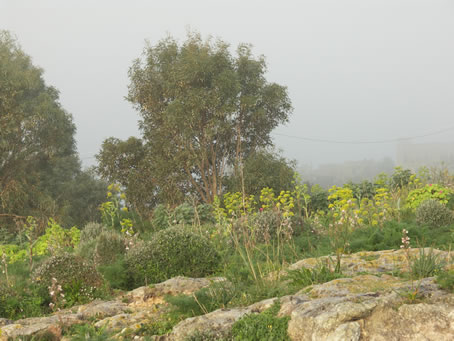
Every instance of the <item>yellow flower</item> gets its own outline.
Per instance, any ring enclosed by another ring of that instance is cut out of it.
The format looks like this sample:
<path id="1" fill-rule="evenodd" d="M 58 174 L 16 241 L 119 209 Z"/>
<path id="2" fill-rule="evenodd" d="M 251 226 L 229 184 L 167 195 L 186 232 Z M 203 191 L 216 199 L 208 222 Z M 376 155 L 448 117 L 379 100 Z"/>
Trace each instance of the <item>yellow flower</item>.
<path id="1" fill-rule="evenodd" d="M 122 210 L 122 211 L 127 212 L 128 212 L 128 208 L 127 207 L 123 207 Z"/>
<path id="2" fill-rule="evenodd" d="M 107 192 L 107 196 L 108 198 L 112 196 L 112 192 L 108 191 L 110 192 Z"/>

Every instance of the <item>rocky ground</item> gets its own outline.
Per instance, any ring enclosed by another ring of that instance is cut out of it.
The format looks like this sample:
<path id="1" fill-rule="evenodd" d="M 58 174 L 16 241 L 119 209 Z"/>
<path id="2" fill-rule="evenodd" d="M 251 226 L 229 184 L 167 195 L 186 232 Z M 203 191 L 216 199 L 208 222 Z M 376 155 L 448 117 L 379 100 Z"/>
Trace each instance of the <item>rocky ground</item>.
<path id="1" fill-rule="evenodd" d="M 326 283 L 303 288 L 293 295 L 281 297 L 280 316 L 289 316 L 288 332 L 291 340 L 413 340 L 454 340 L 454 295 L 440 289 L 432 278 L 410 281 L 394 276 L 399 271 L 406 271 L 408 266 L 404 250 L 390 251 L 364 252 L 342 256 L 342 271 L 352 277 L 337 279 Z M 0 340 L 17 339 L 22 336 L 38 335 L 45 332 L 54 334 L 56 339 L 60 339 L 62 325 L 89 323 L 114 331 L 117 339 L 141 339 L 134 336 L 134 332 L 160 315 L 167 309 L 164 299 L 164 295 L 190 294 L 209 285 L 214 281 L 223 281 L 223 278 L 189 278 L 177 277 L 151 287 L 138 288 L 111 301 L 96 301 L 86 305 L 71 308 L 48 317 L 30 318 L 16 321 L 0 320 Z M 154 340 L 184 340 L 197 331 L 203 333 L 209 332 L 213 335 L 227 335 L 234 322 L 246 314 L 258 313 L 270 307 L 276 299 L 269 299 L 246 307 L 218 310 L 205 315 L 186 319 L 175 326 L 170 334 L 163 336 L 157 336 Z M 302 260 L 290 266 L 291 270 L 304 267 L 311 268 L 327 260 L 325 257 Z M 442 258 L 451 259 L 447 252 L 437 251 Z M 414 249 L 413 253 L 417 254 L 420 250 Z"/>

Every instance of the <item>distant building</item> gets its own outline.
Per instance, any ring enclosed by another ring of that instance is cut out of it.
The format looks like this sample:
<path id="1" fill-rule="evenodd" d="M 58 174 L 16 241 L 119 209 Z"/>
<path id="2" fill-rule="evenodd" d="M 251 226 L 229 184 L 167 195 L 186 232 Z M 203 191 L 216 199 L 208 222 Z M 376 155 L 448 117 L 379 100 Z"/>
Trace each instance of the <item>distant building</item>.
<path id="1" fill-rule="evenodd" d="M 449 170 L 454 170 L 454 142 L 449 143 L 424 143 L 419 144 L 409 143 L 401 143 L 396 146 L 396 164 L 408 169 L 416 170 L 423 166 L 436 166 L 445 165 Z"/>

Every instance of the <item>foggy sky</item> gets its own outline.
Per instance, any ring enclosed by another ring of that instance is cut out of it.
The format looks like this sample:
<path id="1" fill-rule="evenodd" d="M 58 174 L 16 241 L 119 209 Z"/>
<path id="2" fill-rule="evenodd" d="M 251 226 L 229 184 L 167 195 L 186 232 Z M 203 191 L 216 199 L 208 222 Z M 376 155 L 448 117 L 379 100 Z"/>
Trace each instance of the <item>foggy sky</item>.
<path id="1" fill-rule="evenodd" d="M 337 141 L 370 141 L 421 135 L 454 126 L 454 0 L 381 0 L 319 0 L 281 1 L 234 0 L 224 1 L 206 0 L 176 1 L 136 0 L 124 1 L 102 0 L 93 1 L 79 0 L 0 0 L 0 29 L 10 30 L 17 38 L 24 51 L 32 57 L 34 64 L 43 68 L 45 81 L 59 90 L 62 106 L 73 115 L 77 130 L 77 144 L 84 165 L 91 165 L 104 139 L 111 136 L 122 138 L 140 135 L 137 127 L 138 115 L 124 98 L 127 94 L 127 72 L 134 59 L 140 56 L 147 40 L 154 44 L 169 34 L 183 41 L 189 28 L 205 36 L 211 35 L 229 42 L 233 51 L 240 42 L 254 44 L 254 54 L 266 56 L 268 67 L 267 79 L 287 86 L 294 108 L 290 123 L 274 130 L 279 134 Z M 342 144 L 309 142 L 274 134 L 276 144 L 287 157 L 298 160 L 300 164 L 313 164 L 394 156 L 394 144 Z M 414 143 L 454 141 L 453 130 L 430 137 L 415 139 Z"/>

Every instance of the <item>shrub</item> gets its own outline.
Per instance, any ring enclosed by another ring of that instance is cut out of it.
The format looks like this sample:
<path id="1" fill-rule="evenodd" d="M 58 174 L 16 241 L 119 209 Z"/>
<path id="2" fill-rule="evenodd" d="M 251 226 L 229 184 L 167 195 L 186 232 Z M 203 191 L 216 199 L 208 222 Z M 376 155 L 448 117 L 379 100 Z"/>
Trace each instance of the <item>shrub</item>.
<path id="1" fill-rule="evenodd" d="M 440 287 L 441 288 L 450 292 L 454 292 L 454 270 L 451 270 L 447 271 L 443 271 L 438 274 L 436 278 L 437 283 Z"/>
<path id="2" fill-rule="evenodd" d="M 441 254 L 436 254 L 432 248 L 430 248 L 427 254 L 424 248 L 419 248 L 419 256 L 410 258 L 410 268 L 412 276 L 419 279 L 433 276 L 440 272 L 444 267 L 446 265 L 446 261 L 439 255 Z"/>
<path id="3" fill-rule="evenodd" d="M 176 312 L 183 316 L 191 317 L 209 313 L 220 308 L 225 308 L 235 295 L 237 294 L 234 286 L 228 282 L 217 282 L 206 288 L 203 288 L 199 290 L 192 295 L 188 295 L 166 296 L 166 301 L 174 306 Z"/>
<path id="4" fill-rule="evenodd" d="M 7 283 L 0 281 L 0 318 L 17 319 L 42 315 L 45 309 L 43 307 L 45 292 L 25 281 L 16 285 L 8 285 Z"/>
<path id="5" fill-rule="evenodd" d="M 152 225 L 156 230 L 161 230 L 166 228 L 169 227 L 169 214 L 167 209 L 164 205 L 160 204 L 158 205 L 157 205 L 153 212 Z"/>
<path id="6" fill-rule="evenodd" d="M 173 213 L 174 221 L 178 224 L 186 225 L 190 225 L 193 223 L 194 219 L 194 210 L 193 206 L 187 203 L 184 203 L 176 207 Z"/>
<path id="7" fill-rule="evenodd" d="M 84 303 L 97 297 L 102 297 L 104 294 L 104 282 L 102 277 L 92 264 L 90 264 L 81 257 L 73 254 L 64 253 L 64 254 L 53 256 L 48 259 L 39 267 L 35 270 L 32 277 L 35 283 L 44 288 L 49 288 L 52 284 L 52 279 L 55 278 L 58 284 L 63 288 L 63 292 L 66 296 L 65 298 L 69 305 L 77 303 Z"/>
<path id="8" fill-rule="evenodd" d="M 158 232 L 154 236 L 151 241 L 135 247 L 126 255 L 126 262 L 131 281 L 131 285 L 135 286 L 144 284 L 160 282 L 175 276 L 180 275 L 192 277 L 201 277 L 214 272 L 218 267 L 220 260 L 220 256 L 208 240 L 179 226 L 174 226 Z"/>
<path id="9" fill-rule="evenodd" d="M 82 229 L 80 237 L 80 243 L 84 243 L 95 240 L 100 234 L 102 232 L 106 230 L 105 226 L 101 224 L 93 222 L 91 222 L 86 224 L 84 228 Z"/>
<path id="10" fill-rule="evenodd" d="M 429 199 L 421 203 L 416 210 L 416 219 L 418 223 L 428 225 L 432 227 L 439 227 L 449 225 L 453 220 L 453 216 L 452 211 L 447 208 L 447 207 L 437 200 Z"/>
<path id="11" fill-rule="evenodd" d="M 98 266 L 98 270 L 109 284 L 109 287 L 115 289 L 121 289 L 125 290 L 129 288 L 128 283 L 128 279 L 125 261 L 123 255 L 120 255 L 115 261 L 110 263 L 106 265 L 102 265 Z"/>
<path id="12" fill-rule="evenodd" d="M 408 195 L 407 199 L 406 206 L 412 209 L 415 209 L 425 201 L 431 199 L 436 200 L 443 204 L 447 204 L 451 198 L 453 194 L 452 190 L 446 187 L 441 186 L 437 184 L 428 184 L 421 188 L 416 189 L 411 191 Z"/>
<path id="13" fill-rule="evenodd" d="M 266 241 L 267 242 L 276 238 L 277 236 L 278 230 L 281 224 L 281 215 L 277 212 L 273 210 L 268 210 L 259 212 L 255 215 L 250 215 L 249 223 L 251 227 L 253 234 L 257 241 L 262 242 Z"/>
<path id="14" fill-rule="evenodd" d="M 125 254 L 126 250 L 126 241 L 123 236 L 118 233 L 114 231 L 103 231 L 96 240 L 96 244 L 94 252 L 95 263 L 98 265 L 105 265 L 114 263 L 119 256 Z"/>
<path id="15" fill-rule="evenodd" d="M 324 264 L 320 264 L 314 269 L 303 268 L 295 270 L 289 270 L 286 279 L 291 280 L 293 285 L 300 288 L 315 284 L 319 284 L 331 281 L 332 280 L 343 277 L 341 273 L 332 271 Z"/>
<path id="16" fill-rule="evenodd" d="M 280 308 L 280 304 L 277 302 L 270 308 L 259 314 L 253 314 L 247 315 L 235 322 L 232 328 L 232 333 L 234 340 L 238 340 L 259 341 L 263 340 L 284 341 L 290 340 L 287 332 L 289 317 L 283 317 L 279 318 L 276 316 Z"/>

